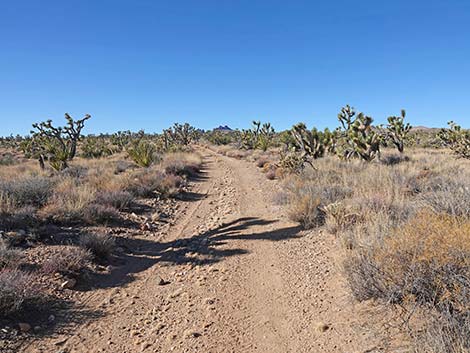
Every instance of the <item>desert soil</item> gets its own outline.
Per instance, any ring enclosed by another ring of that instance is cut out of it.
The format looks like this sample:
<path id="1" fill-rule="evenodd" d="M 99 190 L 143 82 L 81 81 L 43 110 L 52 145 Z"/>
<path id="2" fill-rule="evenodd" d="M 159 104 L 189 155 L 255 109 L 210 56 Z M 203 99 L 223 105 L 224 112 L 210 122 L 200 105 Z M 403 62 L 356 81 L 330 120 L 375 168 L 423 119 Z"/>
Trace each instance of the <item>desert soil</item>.
<path id="1" fill-rule="evenodd" d="M 272 202 L 280 187 L 277 181 L 269 181 L 253 163 L 223 156 L 201 148 L 206 167 L 200 178 L 193 182 L 191 198 L 179 210 L 169 231 L 142 238 L 119 269 L 96 289 L 83 293 L 82 306 L 89 315 L 82 323 L 59 329 L 54 335 L 34 339 L 22 348 L 24 352 L 252 352 L 397 352 L 405 350 L 388 338 L 394 334 L 394 325 L 387 325 L 387 318 L 371 304 L 354 304 L 340 270 L 341 250 L 332 236 L 318 230 L 307 232 L 286 219 L 281 208 Z"/>

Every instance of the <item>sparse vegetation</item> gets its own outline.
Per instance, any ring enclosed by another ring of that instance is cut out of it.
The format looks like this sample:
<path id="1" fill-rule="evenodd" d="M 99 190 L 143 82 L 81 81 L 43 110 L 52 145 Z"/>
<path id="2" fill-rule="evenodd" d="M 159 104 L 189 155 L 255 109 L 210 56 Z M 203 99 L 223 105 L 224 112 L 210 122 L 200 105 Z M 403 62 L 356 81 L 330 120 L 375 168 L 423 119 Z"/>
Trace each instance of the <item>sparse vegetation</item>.
<path id="1" fill-rule="evenodd" d="M 12 137 L 2 139 L 3 146 L 13 146 L 0 162 L 0 308 L 6 316 L 15 312 L 38 296 L 30 282 L 37 282 L 36 274 L 49 278 L 86 278 L 81 274 L 103 270 L 105 261 L 114 262 L 125 251 L 120 246 L 132 228 L 145 232 L 174 223 L 167 219 L 166 210 L 170 202 L 178 202 L 190 183 L 202 179 L 203 158 L 194 152 L 194 143 L 199 141 L 224 156 L 251 161 L 268 180 L 280 179 L 283 192 L 277 195 L 290 219 L 305 229 L 321 229 L 334 235 L 345 253 L 343 269 L 353 295 L 359 301 L 373 300 L 393 308 L 399 305 L 408 323 L 411 316 L 420 314 L 421 327 L 409 324 L 410 334 L 416 345 L 415 352 L 466 352 L 469 348 L 470 251 L 468 237 L 470 233 L 470 167 L 468 160 L 469 132 L 452 123 L 438 134 L 417 132 L 405 121 L 405 112 L 388 118 L 388 126 L 374 126 L 372 118 L 345 105 L 338 116 L 340 127 L 321 131 L 300 122 L 287 131 L 276 133 L 271 124 L 254 121 L 251 129 L 203 132 L 187 124 L 177 124 L 160 134 L 121 132 L 112 135 L 80 136 L 88 115 L 76 122 L 67 114 L 67 127 L 55 128 L 50 121 L 33 125 L 36 130 L 30 138 Z M 47 248 L 40 260 L 31 263 L 30 249 Z M 21 271 L 29 266 L 39 268 L 37 274 Z M 464 159 L 448 158 L 449 149 Z M 434 146 L 425 150 L 416 146 Z M 31 159 L 39 159 L 39 168 Z"/>
<path id="2" fill-rule="evenodd" d="M 381 158 L 381 163 L 343 162 L 336 160 L 331 156 L 318 161 L 315 169 L 304 170 L 299 176 L 289 178 L 284 181 L 287 194 L 287 211 L 290 217 L 305 227 L 325 226 L 345 246 L 347 253 L 344 265 L 345 273 L 355 297 L 361 301 L 371 299 L 381 300 L 385 304 L 400 305 L 408 315 L 413 314 L 417 305 L 421 310 L 419 315 L 427 317 L 429 323 L 424 330 L 413 331 L 412 335 L 417 341 L 417 351 L 425 347 L 431 352 L 465 352 L 469 347 L 465 339 L 468 335 L 468 292 L 470 288 L 470 274 L 468 241 L 470 212 L 468 208 L 470 168 L 448 158 L 444 153 L 432 155 L 425 151 L 420 151 L 407 158 L 398 156 Z M 429 335 L 435 335 L 431 341 Z"/>
<path id="3" fill-rule="evenodd" d="M 114 238 L 106 234 L 98 234 L 88 233 L 80 236 L 80 246 L 93 254 L 94 258 L 98 261 L 102 261 L 108 259 L 112 254 L 114 250 L 115 246 L 115 242 Z"/>
<path id="4" fill-rule="evenodd" d="M 0 317 L 15 313 L 21 310 L 26 304 L 30 304 L 38 299 L 39 295 L 37 288 L 33 285 L 33 276 L 17 269 L 4 269 L 0 271 Z"/>
<path id="5" fill-rule="evenodd" d="M 46 259 L 42 265 L 42 270 L 46 273 L 52 274 L 55 273 L 62 273 L 62 274 L 75 276 L 81 273 L 81 271 L 89 265 L 91 258 L 91 254 L 88 250 L 75 246 L 71 246 L 69 245 L 56 249 L 50 253 L 49 258 Z"/>

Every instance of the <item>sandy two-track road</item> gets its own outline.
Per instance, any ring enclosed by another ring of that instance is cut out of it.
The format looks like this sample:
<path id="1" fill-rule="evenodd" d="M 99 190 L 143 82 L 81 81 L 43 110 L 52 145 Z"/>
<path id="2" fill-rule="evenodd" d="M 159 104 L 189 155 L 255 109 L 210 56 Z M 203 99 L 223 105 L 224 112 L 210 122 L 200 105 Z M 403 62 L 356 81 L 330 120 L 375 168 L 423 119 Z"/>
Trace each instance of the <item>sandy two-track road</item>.
<path id="1" fill-rule="evenodd" d="M 24 347 L 24 352 L 111 352 L 115 353 L 136 352 L 264 352 L 268 353 L 333 352 L 365 352 L 400 351 L 387 346 L 384 327 L 370 322 L 375 313 L 368 313 L 363 306 L 354 305 L 339 270 L 338 250 L 333 237 L 320 231 L 302 232 L 297 225 L 287 220 L 279 206 L 273 204 L 273 196 L 279 186 L 276 181 L 268 181 L 254 164 L 218 155 L 206 149 L 201 149 L 205 162 L 204 172 L 198 181 L 194 182 L 192 198 L 179 210 L 174 224 L 166 234 L 158 234 L 146 239 L 123 266 L 124 270 L 133 275 L 133 280 L 121 285 L 117 283 L 89 292 L 84 302 L 90 311 L 98 310 L 101 314 L 61 331 L 52 337 L 37 339 Z"/>

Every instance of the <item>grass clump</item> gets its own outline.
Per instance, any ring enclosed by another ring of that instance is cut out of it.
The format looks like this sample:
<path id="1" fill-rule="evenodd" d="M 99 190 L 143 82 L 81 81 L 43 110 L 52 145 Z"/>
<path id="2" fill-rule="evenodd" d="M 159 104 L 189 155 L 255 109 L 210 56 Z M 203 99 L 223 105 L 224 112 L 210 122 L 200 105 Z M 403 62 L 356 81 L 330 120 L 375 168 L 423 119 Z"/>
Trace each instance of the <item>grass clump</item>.
<path id="1" fill-rule="evenodd" d="M 102 191 L 97 193 L 94 203 L 102 205 L 112 207 L 118 210 L 124 210 L 130 207 L 134 200 L 134 196 L 130 192 L 124 191 Z"/>
<path id="2" fill-rule="evenodd" d="M 82 248 L 85 249 L 91 253 L 97 261 L 101 262 L 109 258 L 112 254 L 115 248 L 115 240 L 113 237 L 106 234 L 99 234 L 87 233 L 81 235 L 80 238 L 79 243 Z"/>
<path id="3" fill-rule="evenodd" d="M 333 203 L 343 199 L 351 192 L 347 188 L 337 185 L 331 185 L 327 187 L 318 186 L 312 183 L 306 182 L 302 179 L 294 176 L 292 181 L 286 185 L 288 189 L 289 206 L 288 210 L 288 214 L 291 220 L 299 223 L 305 229 L 313 228 L 324 224 L 325 218 L 325 207 Z"/>
<path id="4" fill-rule="evenodd" d="M 178 192 L 183 183 L 183 179 L 179 176 L 164 173 L 158 170 L 150 169 L 145 169 L 134 174 L 132 179 L 129 183 L 126 188 L 130 193 L 137 197 L 154 197 L 159 195 L 167 197 Z"/>
<path id="5" fill-rule="evenodd" d="M 9 199 L 11 203 L 17 207 L 32 206 L 40 207 L 44 205 L 48 200 L 52 193 L 53 185 L 51 179 L 37 176 L 33 176 L 31 177 L 24 177 L 19 179 L 7 180 L 0 180 L 0 194 Z"/>
<path id="6" fill-rule="evenodd" d="M 22 252 L 16 249 L 13 249 L 9 246 L 7 241 L 2 240 L 1 242 L 0 240 L 0 269 L 5 268 L 17 268 L 22 258 Z"/>
<path id="7" fill-rule="evenodd" d="M 171 153 L 165 156 L 162 163 L 165 173 L 174 175 L 190 177 L 196 176 L 200 172 L 202 165 L 202 161 L 201 157 L 195 154 L 191 153 L 183 153 Z"/>
<path id="8" fill-rule="evenodd" d="M 51 253 L 49 257 L 42 265 L 43 272 L 48 273 L 60 273 L 70 275 L 78 275 L 85 268 L 89 265 L 91 258 L 91 253 L 85 249 L 75 246 L 65 246 L 55 250 Z"/>
<path id="9" fill-rule="evenodd" d="M 24 306 L 38 299 L 39 293 L 37 289 L 33 283 L 34 279 L 33 275 L 16 269 L 2 269 L 0 272 L 0 317 L 3 317 L 19 311 L 24 308 Z"/>

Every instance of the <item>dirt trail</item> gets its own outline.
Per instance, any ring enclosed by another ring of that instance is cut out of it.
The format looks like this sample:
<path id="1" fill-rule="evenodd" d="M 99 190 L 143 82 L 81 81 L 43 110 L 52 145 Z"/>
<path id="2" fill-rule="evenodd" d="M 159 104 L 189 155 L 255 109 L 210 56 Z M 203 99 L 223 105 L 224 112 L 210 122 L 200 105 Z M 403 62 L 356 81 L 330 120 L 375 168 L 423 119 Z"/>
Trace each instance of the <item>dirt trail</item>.
<path id="1" fill-rule="evenodd" d="M 396 351 L 384 346 L 386 332 L 382 327 L 379 332 L 372 330 L 365 317 L 365 308 L 352 305 L 342 278 L 335 264 L 336 249 L 334 239 L 326 234 L 301 232 L 296 225 L 286 220 L 278 206 L 273 205 L 272 199 L 277 183 L 269 180 L 251 163 L 217 155 L 204 149 L 205 172 L 194 186 L 192 199 L 179 212 L 179 218 L 166 234 L 156 234 L 154 238 L 146 241 L 127 258 L 126 270 L 133 275 L 133 280 L 121 285 L 116 277 L 89 295 L 85 301 L 86 308 L 102 312 L 97 318 L 63 332 L 57 336 L 34 342 L 25 348 L 25 352 L 278 352 L 361 352 Z M 159 283 L 161 279 L 170 283 Z"/>

